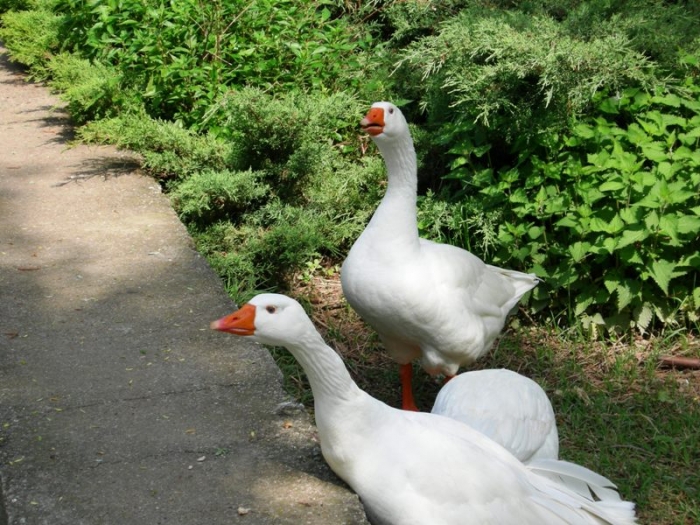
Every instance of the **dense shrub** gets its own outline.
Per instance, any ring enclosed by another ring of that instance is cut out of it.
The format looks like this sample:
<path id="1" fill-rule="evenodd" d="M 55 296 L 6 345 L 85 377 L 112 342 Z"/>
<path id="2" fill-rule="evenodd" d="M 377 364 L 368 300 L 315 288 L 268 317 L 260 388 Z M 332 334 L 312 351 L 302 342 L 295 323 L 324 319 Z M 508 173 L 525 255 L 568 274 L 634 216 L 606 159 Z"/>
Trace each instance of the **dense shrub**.
<path id="1" fill-rule="evenodd" d="M 50 11 L 45 9 L 24 11 L 10 11 L 2 15 L 0 30 L 0 38 L 8 49 L 12 60 L 30 68 L 33 75 L 39 78 L 46 78 L 45 66 L 52 54 L 58 50 L 60 41 L 59 36 L 59 29 L 61 22 L 61 17 L 54 14 Z"/>
<path id="2" fill-rule="evenodd" d="M 522 155 L 520 165 L 497 173 L 487 168 L 476 173 L 464 171 L 464 183 L 479 189 L 480 210 L 494 210 L 498 217 L 497 235 L 500 246 L 493 258 L 498 263 L 533 270 L 546 281 L 533 292 L 534 304 L 568 314 L 570 323 L 577 317 L 598 325 L 635 327 L 644 332 L 657 324 L 678 324 L 687 320 L 697 322 L 700 309 L 699 257 L 697 248 L 700 237 L 700 88 L 690 80 L 682 89 L 652 96 L 641 89 L 628 89 L 616 96 L 596 96 L 597 115 L 581 120 L 567 136 L 549 137 L 536 154 Z"/>
<path id="3" fill-rule="evenodd" d="M 200 226 L 219 222 L 225 220 L 229 220 L 234 223 L 238 223 L 245 212 L 250 210 L 253 205 L 269 193 L 269 187 L 259 181 L 264 177 L 260 172 L 247 171 L 233 172 L 224 169 L 223 171 L 207 171 L 194 174 L 175 187 L 170 195 L 173 205 L 183 222 Z"/>
<path id="4" fill-rule="evenodd" d="M 58 90 L 62 99 L 68 103 L 68 110 L 76 123 L 81 124 L 94 120 L 116 116 L 121 112 L 125 111 L 128 105 L 132 103 L 133 98 L 121 88 L 121 77 L 117 71 L 98 63 L 92 63 L 73 54 L 60 53 L 50 58 L 46 66 L 52 88 Z"/>
<path id="5" fill-rule="evenodd" d="M 128 80 L 142 92 L 147 109 L 152 116 L 178 119 L 195 128 L 207 109 L 228 86 L 254 85 L 277 89 L 337 88 L 360 82 L 363 65 L 358 51 L 371 45 L 371 37 L 360 26 L 350 27 L 343 18 L 331 18 L 331 11 L 324 6 L 334 2 L 262 1 L 251 2 L 247 0 L 219 1 L 185 0 L 178 2 L 165 2 L 161 0 L 106 0 L 96 4 L 82 0 L 62 0 L 61 5 L 66 17 L 62 33 L 67 45 L 93 58 L 118 66 Z"/>
<path id="6" fill-rule="evenodd" d="M 100 143 L 108 142 L 142 155 L 144 164 L 153 174 L 163 179 L 181 179 L 204 170 L 222 170 L 231 167 L 232 145 L 216 138 L 211 134 L 199 134 L 177 123 L 151 118 L 143 113 L 125 113 L 114 118 L 92 122 L 80 129 L 80 137 L 87 142 Z"/>
<path id="7" fill-rule="evenodd" d="M 331 96 L 297 93 L 274 97 L 257 89 L 251 88 L 229 93 L 214 106 L 208 117 L 219 137 L 225 137 L 232 149 L 231 164 L 238 170 L 246 170 L 235 175 L 237 182 L 224 180 L 232 175 L 210 173 L 189 178 L 174 189 L 173 195 L 178 209 L 189 217 L 197 228 L 200 247 L 238 292 L 245 295 L 261 287 L 279 286 L 312 258 L 322 255 L 337 258 L 346 250 L 362 230 L 381 195 L 380 180 L 384 177 L 383 164 L 375 156 L 356 163 L 356 149 L 349 146 L 358 140 L 357 126 L 361 113 L 359 104 L 353 97 L 341 92 Z M 245 191 L 237 191 L 240 184 L 244 185 Z M 216 186 L 225 183 L 227 188 Z"/>
<path id="8" fill-rule="evenodd" d="M 600 87 L 612 91 L 632 85 L 651 87 L 655 82 L 651 66 L 643 56 L 632 50 L 629 41 L 618 33 L 590 41 L 573 39 L 552 19 L 502 11 L 465 10 L 440 27 L 439 34 L 421 39 L 405 49 L 400 66 L 409 70 L 412 85 L 422 87 L 420 104 L 436 123 L 455 125 L 449 140 L 453 145 L 461 140 L 463 133 L 468 137 L 473 134 L 472 124 L 477 123 L 487 130 L 491 139 L 511 143 L 516 140 L 527 141 L 544 132 L 558 132 L 567 127 L 570 118 L 581 114 L 587 109 L 592 96 Z M 459 124 L 471 126 L 463 130 Z"/>

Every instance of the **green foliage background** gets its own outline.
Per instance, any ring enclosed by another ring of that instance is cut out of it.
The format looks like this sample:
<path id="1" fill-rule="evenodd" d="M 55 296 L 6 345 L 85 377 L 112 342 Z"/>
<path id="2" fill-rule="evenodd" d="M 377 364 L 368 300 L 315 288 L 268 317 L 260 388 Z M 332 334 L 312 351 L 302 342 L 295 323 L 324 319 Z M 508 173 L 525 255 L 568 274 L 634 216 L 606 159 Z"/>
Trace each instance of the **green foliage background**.
<path id="1" fill-rule="evenodd" d="M 85 141 L 114 143 L 142 154 L 144 166 L 163 182 L 184 222 L 231 290 L 243 300 L 261 289 L 284 289 L 293 273 L 322 257 L 331 264 L 340 262 L 383 195 L 383 164 L 366 138 L 358 136 L 357 122 L 372 101 L 386 98 L 400 104 L 412 125 L 420 162 L 419 224 L 423 235 L 462 246 L 493 263 L 539 274 L 544 280 L 528 300 L 532 313 L 562 326 L 580 326 L 594 333 L 697 328 L 700 297 L 698 242 L 700 223 L 698 140 L 700 136 L 700 3 L 653 0 L 411 1 L 272 1 L 0 0 L 1 37 L 14 59 L 62 93 Z"/>

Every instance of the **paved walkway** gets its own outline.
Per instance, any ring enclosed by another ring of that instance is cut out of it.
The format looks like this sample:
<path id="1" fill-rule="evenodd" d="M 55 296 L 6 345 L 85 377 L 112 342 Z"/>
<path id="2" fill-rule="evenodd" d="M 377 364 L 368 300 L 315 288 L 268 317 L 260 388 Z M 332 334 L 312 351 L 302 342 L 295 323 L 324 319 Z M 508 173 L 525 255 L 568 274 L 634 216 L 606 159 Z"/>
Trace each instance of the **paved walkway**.
<path id="1" fill-rule="evenodd" d="M 46 88 L 25 82 L 2 54 L 0 64 L 0 525 L 45 525 L 268 524 L 354 525 L 367 523 L 357 499 L 326 467 L 314 437 L 314 429 L 304 411 L 279 408 L 287 399 L 280 388 L 280 373 L 264 348 L 207 329 L 210 322 L 235 308 L 215 274 L 193 249 L 191 240 L 154 181 L 138 173 L 134 159 L 111 148 L 67 147 L 71 132 L 64 114 L 51 108 L 58 103 Z"/>

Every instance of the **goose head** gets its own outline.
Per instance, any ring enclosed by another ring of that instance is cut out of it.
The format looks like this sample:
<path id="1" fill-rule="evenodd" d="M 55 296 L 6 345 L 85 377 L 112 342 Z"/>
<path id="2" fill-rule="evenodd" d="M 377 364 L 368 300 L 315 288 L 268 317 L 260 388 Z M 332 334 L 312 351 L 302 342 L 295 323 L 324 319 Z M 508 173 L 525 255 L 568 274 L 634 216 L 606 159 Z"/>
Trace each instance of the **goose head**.
<path id="1" fill-rule="evenodd" d="M 375 102 L 360 123 L 362 130 L 369 134 L 375 140 L 379 140 L 390 139 L 398 137 L 404 137 L 409 134 L 409 127 L 401 111 L 393 104 L 389 102 Z"/>
<path id="2" fill-rule="evenodd" d="M 259 294 L 235 312 L 211 323 L 210 328 L 240 336 L 248 337 L 257 342 L 273 346 L 284 346 L 301 342 L 309 332 L 310 329 L 315 330 L 303 308 L 298 302 L 286 296 L 278 294 Z"/>

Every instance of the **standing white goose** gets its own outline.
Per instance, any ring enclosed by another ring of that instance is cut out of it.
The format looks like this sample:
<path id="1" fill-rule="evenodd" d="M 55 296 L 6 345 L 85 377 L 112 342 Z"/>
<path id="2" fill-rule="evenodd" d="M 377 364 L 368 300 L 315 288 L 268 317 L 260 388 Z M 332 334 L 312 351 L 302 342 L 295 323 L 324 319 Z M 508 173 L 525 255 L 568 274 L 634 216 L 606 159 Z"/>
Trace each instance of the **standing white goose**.
<path id="1" fill-rule="evenodd" d="M 558 459 L 559 442 L 555 414 L 547 394 L 536 382 L 515 372 L 504 369 L 488 369 L 466 372 L 459 374 L 446 383 L 439 392 L 431 412 L 458 420 L 479 431 L 505 448 L 524 464 L 537 459 Z"/>
<path id="2" fill-rule="evenodd" d="M 567 462 L 551 460 L 525 466 L 506 450 L 479 432 L 450 418 L 428 413 L 409 412 L 393 408 L 371 397 L 355 384 L 340 358 L 323 340 L 300 305 L 288 297 L 275 294 L 261 294 L 237 311 L 211 324 L 211 328 L 254 339 L 265 344 L 286 347 L 304 368 L 314 393 L 315 415 L 323 456 L 336 474 L 360 496 L 371 522 L 376 525 L 624 525 L 636 523 L 633 503 L 622 501 L 609 480 L 582 467 Z"/>
<path id="3" fill-rule="evenodd" d="M 388 179 L 386 193 L 368 225 L 352 247 L 341 269 L 342 290 L 347 300 L 363 319 L 377 331 L 391 358 L 400 364 L 404 408 L 416 410 L 411 388 L 412 362 L 418 358 L 428 374 L 455 375 L 459 367 L 473 362 L 487 352 L 502 329 L 508 314 L 526 292 L 536 286 L 538 280 L 535 275 L 502 269 L 487 264 L 467 251 L 456 247 L 419 238 L 417 224 L 417 174 L 416 157 L 408 125 L 399 109 L 389 102 L 376 102 L 361 123 L 363 130 L 370 134 L 386 163 Z"/>

